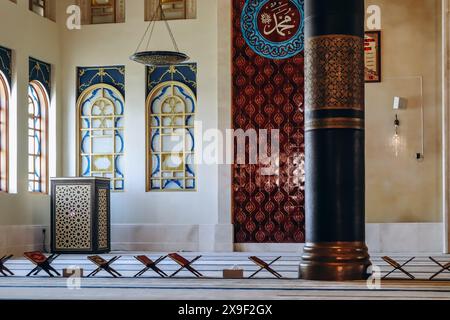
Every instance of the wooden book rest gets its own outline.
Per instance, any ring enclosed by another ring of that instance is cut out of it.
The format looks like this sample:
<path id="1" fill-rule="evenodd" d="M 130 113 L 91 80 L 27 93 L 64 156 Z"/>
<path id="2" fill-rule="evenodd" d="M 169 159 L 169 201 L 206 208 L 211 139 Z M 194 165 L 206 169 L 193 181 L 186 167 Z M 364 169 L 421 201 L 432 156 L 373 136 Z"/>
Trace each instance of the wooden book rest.
<path id="1" fill-rule="evenodd" d="M 8 255 L 10 256 L 3 256 L 0 260 L 0 273 L 7 278 L 8 274 L 12 276 L 14 275 L 4 264 L 14 256 L 12 255 Z"/>
<path id="2" fill-rule="evenodd" d="M 61 276 L 61 274 L 51 266 L 51 264 L 55 259 L 59 257 L 59 254 L 53 254 L 48 257 L 47 257 L 42 253 L 38 251 L 34 251 L 36 252 L 28 252 L 24 253 L 24 256 L 34 264 L 37 266 L 27 274 L 27 278 L 28 277 L 32 275 L 35 276 L 37 275 L 42 271 L 46 272 L 50 277 L 54 277 L 55 276 L 51 273 L 54 272 L 57 276 Z"/>
<path id="3" fill-rule="evenodd" d="M 173 273 L 170 277 L 174 277 L 177 274 L 184 269 L 186 269 L 199 278 L 204 276 L 194 268 L 193 269 L 192 264 L 201 258 L 203 256 L 198 256 L 192 260 L 190 261 L 183 257 L 177 253 L 172 253 L 167 256 L 170 258 L 179 265 L 182 266 L 177 271 Z"/>
<path id="4" fill-rule="evenodd" d="M 249 257 L 249 261 L 250 260 L 258 266 L 261 268 L 258 270 L 249 277 L 249 279 L 253 278 L 254 276 L 263 270 L 265 270 L 267 271 L 279 279 L 282 278 L 282 275 L 277 272 L 273 269 L 271 267 L 272 263 L 273 264 L 282 258 L 281 256 L 272 261 L 273 262 L 268 263 L 259 258 L 255 256 L 251 256 L 253 257 Z"/>
<path id="5" fill-rule="evenodd" d="M 382 279 L 386 279 L 387 277 L 393 273 L 398 270 L 405 274 L 406 275 L 411 279 L 414 280 L 415 278 L 412 274 L 405 270 L 404 267 L 415 259 L 415 257 L 412 258 L 402 264 L 399 263 L 395 260 L 390 257 L 386 256 L 381 258 L 387 263 L 394 268 L 394 269 L 387 273 Z"/>
<path id="6" fill-rule="evenodd" d="M 90 273 L 87 277 L 92 277 L 99 273 L 99 272 L 103 270 L 108 273 L 115 278 L 123 276 L 122 275 L 110 266 L 116 261 L 122 257 L 120 256 L 116 256 L 111 259 L 108 261 L 99 256 L 89 256 L 88 259 L 96 265 L 97 265 L 97 269 L 96 269 Z"/>
<path id="7" fill-rule="evenodd" d="M 450 273 L 450 262 L 444 265 L 439 262 L 432 257 L 429 257 L 429 259 L 442 268 L 437 272 L 431 276 L 429 280 L 432 280 L 445 271 L 449 271 Z"/>
<path id="8" fill-rule="evenodd" d="M 163 271 L 156 266 L 165 259 L 167 258 L 167 256 L 163 256 L 159 258 L 155 261 L 152 260 L 148 257 L 144 255 L 140 255 L 142 256 L 136 256 L 135 259 L 136 259 L 142 263 L 145 267 L 144 269 L 137 273 L 134 277 L 139 277 L 146 273 L 147 271 L 151 269 L 163 278 L 169 276 Z"/>

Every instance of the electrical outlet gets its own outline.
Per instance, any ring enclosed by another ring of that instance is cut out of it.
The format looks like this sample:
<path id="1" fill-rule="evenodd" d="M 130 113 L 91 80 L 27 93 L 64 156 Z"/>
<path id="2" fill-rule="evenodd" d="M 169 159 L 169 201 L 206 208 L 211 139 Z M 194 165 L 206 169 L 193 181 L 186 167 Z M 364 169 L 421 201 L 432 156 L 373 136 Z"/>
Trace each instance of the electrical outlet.
<path id="1" fill-rule="evenodd" d="M 47 252 L 46 245 L 46 229 L 42 229 L 43 240 L 42 238 L 42 240 L 43 252 Z"/>

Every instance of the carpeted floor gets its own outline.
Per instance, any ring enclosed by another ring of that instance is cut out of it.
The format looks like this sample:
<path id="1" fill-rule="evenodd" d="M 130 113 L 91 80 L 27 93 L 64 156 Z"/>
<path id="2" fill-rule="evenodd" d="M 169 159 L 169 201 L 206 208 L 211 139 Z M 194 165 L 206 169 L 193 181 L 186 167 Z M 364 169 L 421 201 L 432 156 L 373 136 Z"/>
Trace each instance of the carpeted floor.
<path id="1" fill-rule="evenodd" d="M 130 253 L 126 253 L 112 266 L 124 276 L 116 279 L 103 272 L 99 273 L 96 278 L 69 279 L 59 278 L 47 278 L 43 272 L 38 277 L 29 278 L 23 277 L 34 267 L 29 261 L 23 258 L 12 260 L 6 264 L 16 275 L 8 278 L 0 277 L 0 299 L 124 299 L 137 300 L 144 299 L 173 300 L 194 299 L 198 300 L 213 299 L 237 300 L 258 299 L 450 299 L 450 272 L 444 272 L 434 281 L 426 280 L 434 273 L 441 269 L 425 256 L 420 256 L 405 268 L 416 276 L 417 281 L 410 281 L 398 271 L 394 273 L 391 280 L 381 281 L 381 287 L 377 289 L 370 289 L 365 281 L 339 283 L 303 281 L 298 279 L 298 266 L 301 257 L 297 254 L 280 254 L 284 257 L 272 266 L 285 277 L 280 280 L 275 279 L 268 273 L 263 271 L 254 279 L 230 280 L 222 279 L 222 269 L 235 267 L 244 268 L 246 277 L 258 269 L 247 257 L 251 255 L 247 253 L 213 254 L 204 254 L 203 258 L 195 263 L 194 267 L 204 275 L 205 279 L 196 279 L 187 271 L 180 272 L 175 279 L 162 279 L 151 271 L 137 279 L 132 277 L 143 268 Z M 53 266 L 59 271 L 66 267 L 75 266 L 83 268 L 85 275 L 96 268 L 84 255 L 63 255 L 53 262 Z M 158 266 L 169 274 L 178 269 L 177 265 L 168 258 Z M 383 275 L 392 269 L 377 256 L 372 256 L 372 262 L 381 268 Z M 265 260 L 271 262 L 279 254 L 259 254 L 257 255 Z M 450 261 L 450 256 L 432 255 L 439 261 L 446 263 Z M 410 257 L 399 255 L 391 255 L 400 262 L 407 261 Z M 196 253 L 181 253 L 188 258 L 195 257 Z M 161 254 L 147 254 L 156 260 Z M 105 255 L 105 259 L 114 255 Z"/>

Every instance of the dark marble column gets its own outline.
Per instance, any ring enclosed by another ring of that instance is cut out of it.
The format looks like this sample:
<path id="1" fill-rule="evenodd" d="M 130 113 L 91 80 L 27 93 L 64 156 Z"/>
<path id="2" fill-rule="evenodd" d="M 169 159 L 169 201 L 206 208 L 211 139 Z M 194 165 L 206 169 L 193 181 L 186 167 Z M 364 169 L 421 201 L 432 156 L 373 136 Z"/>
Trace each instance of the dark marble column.
<path id="1" fill-rule="evenodd" d="M 365 180 L 364 103 L 364 23 L 365 19 L 364 0 L 305 0 L 305 91 L 306 197 L 306 243 L 300 267 L 300 278 L 312 280 L 349 280 L 366 278 L 366 269 L 370 264 L 368 250 L 365 241 Z"/>

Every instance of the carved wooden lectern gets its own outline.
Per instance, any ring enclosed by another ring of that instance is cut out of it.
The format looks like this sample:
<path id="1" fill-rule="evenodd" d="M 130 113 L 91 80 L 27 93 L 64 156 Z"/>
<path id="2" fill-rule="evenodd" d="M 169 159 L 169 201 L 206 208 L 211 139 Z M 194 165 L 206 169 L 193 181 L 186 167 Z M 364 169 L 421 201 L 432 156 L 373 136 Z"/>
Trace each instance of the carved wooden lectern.
<path id="1" fill-rule="evenodd" d="M 82 253 L 97 254 L 109 252 L 111 239 L 110 234 L 110 180 L 102 178 L 60 178 L 51 180 L 51 248 L 53 253 Z"/>

